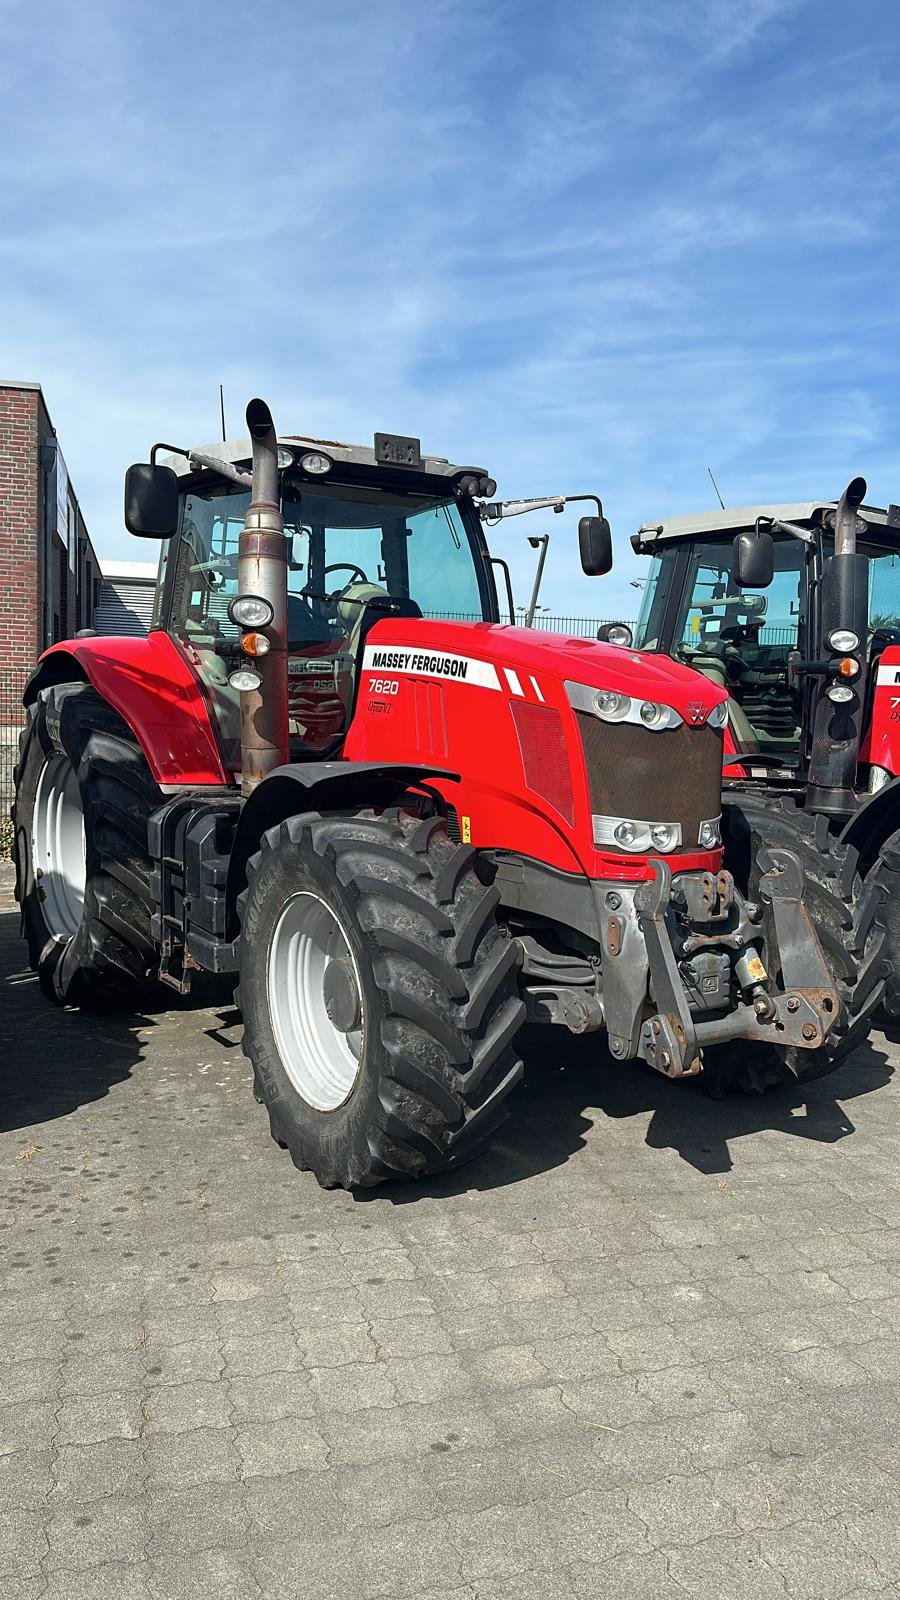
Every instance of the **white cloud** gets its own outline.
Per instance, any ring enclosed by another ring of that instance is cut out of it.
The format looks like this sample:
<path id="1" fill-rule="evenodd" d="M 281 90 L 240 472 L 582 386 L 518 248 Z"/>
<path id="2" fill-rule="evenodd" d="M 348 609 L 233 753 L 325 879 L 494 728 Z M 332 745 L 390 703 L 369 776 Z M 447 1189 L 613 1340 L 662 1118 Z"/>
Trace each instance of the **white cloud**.
<path id="1" fill-rule="evenodd" d="M 506 493 L 599 489 L 621 536 L 619 573 L 590 585 L 576 569 L 574 517 L 552 518 L 546 596 L 562 610 L 633 611 L 635 564 L 624 537 L 647 515 L 710 503 L 709 463 L 732 501 L 829 492 L 857 469 L 897 498 L 896 393 L 896 40 L 868 0 L 850 18 L 842 7 L 767 0 L 657 0 L 636 6 L 587 2 L 411 5 L 269 1 L 249 11 L 193 0 L 186 8 L 126 0 L 46 5 L 38 31 L 32 10 L 0 0 L 0 93 L 10 137 L 0 139 L 0 365 L 11 375 L 41 379 L 98 546 L 124 555 L 119 519 L 122 468 L 161 435 L 190 441 L 214 436 L 221 380 L 234 432 L 248 394 L 265 393 L 283 429 L 367 439 L 378 426 L 419 434 L 432 451 L 488 465 Z M 495 535 L 527 595 L 533 562 L 520 521 Z"/>

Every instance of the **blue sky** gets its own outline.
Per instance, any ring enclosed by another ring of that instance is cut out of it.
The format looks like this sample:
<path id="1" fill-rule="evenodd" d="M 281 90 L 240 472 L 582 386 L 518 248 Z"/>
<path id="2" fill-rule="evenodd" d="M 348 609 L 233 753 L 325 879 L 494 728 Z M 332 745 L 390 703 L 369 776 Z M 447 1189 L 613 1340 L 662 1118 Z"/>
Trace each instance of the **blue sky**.
<path id="1" fill-rule="evenodd" d="M 98 550 L 137 559 L 148 553 L 120 530 L 122 471 L 158 437 L 197 442 L 216 437 L 220 380 L 234 433 L 249 395 L 264 394 L 281 429 L 367 441 L 376 428 L 418 434 L 429 451 L 489 466 L 505 495 L 599 491 L 616 534 L 617 571 L 589 582 L 577 566 L 574 516 L 512 519 L 493 536 L 526 599 L 534 560 L 526 535 L 552 532 L 543 600 L 578 615 L 634 615 L 639 568 L 626 539 L 644 517 L 711 505 L 710 463 L 728 502 L 835 495 L 849 475 L 866 474 L 872 501 L 899 500 L 900 19 L 883 0 L 806 4 L 783 0 L 563 0 L 558 4 L 261 0 L 253 5 L 82 0 L 77 4 L 0 2 L 0 375 L 41 380 Z"/>

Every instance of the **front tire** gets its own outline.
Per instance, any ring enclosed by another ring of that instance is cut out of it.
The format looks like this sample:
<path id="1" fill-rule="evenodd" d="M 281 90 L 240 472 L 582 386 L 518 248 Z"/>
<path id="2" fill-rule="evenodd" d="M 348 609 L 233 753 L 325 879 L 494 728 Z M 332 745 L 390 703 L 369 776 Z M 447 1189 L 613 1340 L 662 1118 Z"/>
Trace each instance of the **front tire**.
<path id="1" fill-rule="evenodd" d="M 894 1022 L 900 1015 L 900 830 L 886 839 L 868 873 L 867 879 L 883 897 L 888 969 L 884 1000 L 884 1012 Z"/>
<path id="2" fill-rule="evenodd" d="M 152 905 L 147 829 L 149 816 L 164 800 L 129 727 L 92 687 L 78 682 L 45 688 L 28 708 L 15 775 L 14 825 L 16 888 L 31 963 L 45 992 L 58 1003 L 85 1006 L 132 1003 L 149 987 L 159 962 L 150 929 Z"/>
<path id="3" fill-rule="evenodd" d="M 268 831 L 248 868 L 248 887 L 241 899 L 240 981 L 237 999 L 244 1016 L 244 1050 L 253 1065 L 256 1095 L 267 1105 L 273 1137 L 287 1147 L 297 1168 L 311 1170 L 324 1187 L 372 1186 L 388 1179 L 409 1179 L 459 1164 L 479 1151 L 508 1114 L 506 1101 L 523 1074 L 514 1042 L 525 1012 L 517 990 L 517 947 L 503 937 L 495 922 L 496 891 L 481 884 L 474 871 L 472 849 L 451 842 L 442 818 L 420 819 L 395 811 L 381 815 L 297 816 Z"/>
<path id="4" fill-rule="evenodd" d="M 800 859 L 806 881 L 804 905 L 815 930 L 840 1000 L 840 1014 L 824 1045 L 810 1051 L 794 1047 L 783 1050 L 737 1040 L 742 1049 L 729 1048 L 710 1065 L 709 1082 L 715 1092 L 724 1085 L 759 1091 L 785 1082 L 808 1081 L 832 1071 L 865 1038 L 884 993 L 886 951 L 881 889 L 872 881 L 863 882 L 857 869 L 857 854 L 832 835 L 825 819 L 800 810 L 790 798 L 731 792 L 723 802 L 723 831 L 726 842 L 725 865 L 733 872 L 737 886 L 751 900 L 756 900 L 763 869 L 760 856 L 767 845 L 790 850 Z"/>

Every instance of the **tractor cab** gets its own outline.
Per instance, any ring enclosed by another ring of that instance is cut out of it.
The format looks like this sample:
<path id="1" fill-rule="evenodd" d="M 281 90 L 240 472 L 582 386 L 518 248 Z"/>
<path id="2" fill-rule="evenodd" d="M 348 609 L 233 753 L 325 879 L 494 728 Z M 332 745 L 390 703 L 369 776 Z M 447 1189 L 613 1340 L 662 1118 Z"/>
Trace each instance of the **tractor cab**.
<path id="1" fill-rule="evenodd" d="M 382 617 L 447 616 L 469 620 L 497 621 L 497 600 L 483 532 L 471 495 L 496 490 L 483 471 L 421 456 L 417 442 L 379 434 L 375 449 L 290 438 L 278 439 L 279 492 L 287 554 L 286 628 L 290 755 L 296 761 L 336 754 L 352 715 L 364 640 L 371 626 Z M 233 772 L 241 767 L 240 693 L 255 665 L 246 655 L 265 635 L 247 634 L 253 617 L 236 615 L 232 605 L 239 598 L 238 547 L 250 499 L 250 444 L 239 442 L 161 458 L 178 477 L 178 533 L 163 548 L 153 625 L 172 636 L 203 682 L 216 719 L 224 763 Z M 404 465 L 393 461 L 403 444 Z"/>
<path id="2" fill-rule="evenodd" d="M 724 510 L 644 524 L 631 541 L 636 551 L 652 556 L 633 643 L 642 650 L 666 652 L 728 690 L 730 729 L 737 751 L 763 758 L 770 778 L 780 771 L 785 779 L 795 780 L 809 757 L 803 730 L 811 726 L 806 699 L 816 680 L 802 669 L 829 653 L 820 597 L 823 570 L 834 549 L 835 503 L 820 502 Z M 860 505 L 857 515 L 857 551 L 868 561 L 868 662 L 900 634 L 900 529 L 891 512 Z M 735 541 L 761 534 L 772 542 L 771 578 L 761 586 L 751 585 L 737 568 Z"/>

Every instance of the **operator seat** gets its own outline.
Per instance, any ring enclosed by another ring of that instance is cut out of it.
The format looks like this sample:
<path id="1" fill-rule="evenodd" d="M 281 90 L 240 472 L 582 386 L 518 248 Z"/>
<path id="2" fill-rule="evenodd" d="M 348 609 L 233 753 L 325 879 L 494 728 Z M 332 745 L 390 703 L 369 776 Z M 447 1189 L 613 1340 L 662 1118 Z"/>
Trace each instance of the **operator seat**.
<path id="1" fill-rule="evenodd" d="M 348 637 L 347 652 L 352 665 L 353 683 L 351 710 L 355 703 L 366 639 L 371 628 L 386 617 L 421 618 L 422 612 L 418 603 L 408 597 L 392 596 L 384 587 L 368 582 L 357 581 L 347 586 L 339 600 L 337 611 Z"/>
<path id="2" fill-rule="evenodd" d="M 701 647 L 695 650 L 683 648 L 682 657 L 685 663 L 721 688 L 730 689 L 724 654 L 718 654 L 711 646 Z M 728 716 L 733 738 L 741 750 L 753 751 L 758 749 L 758 735 L 738 701 L 729 693 Z"/>

